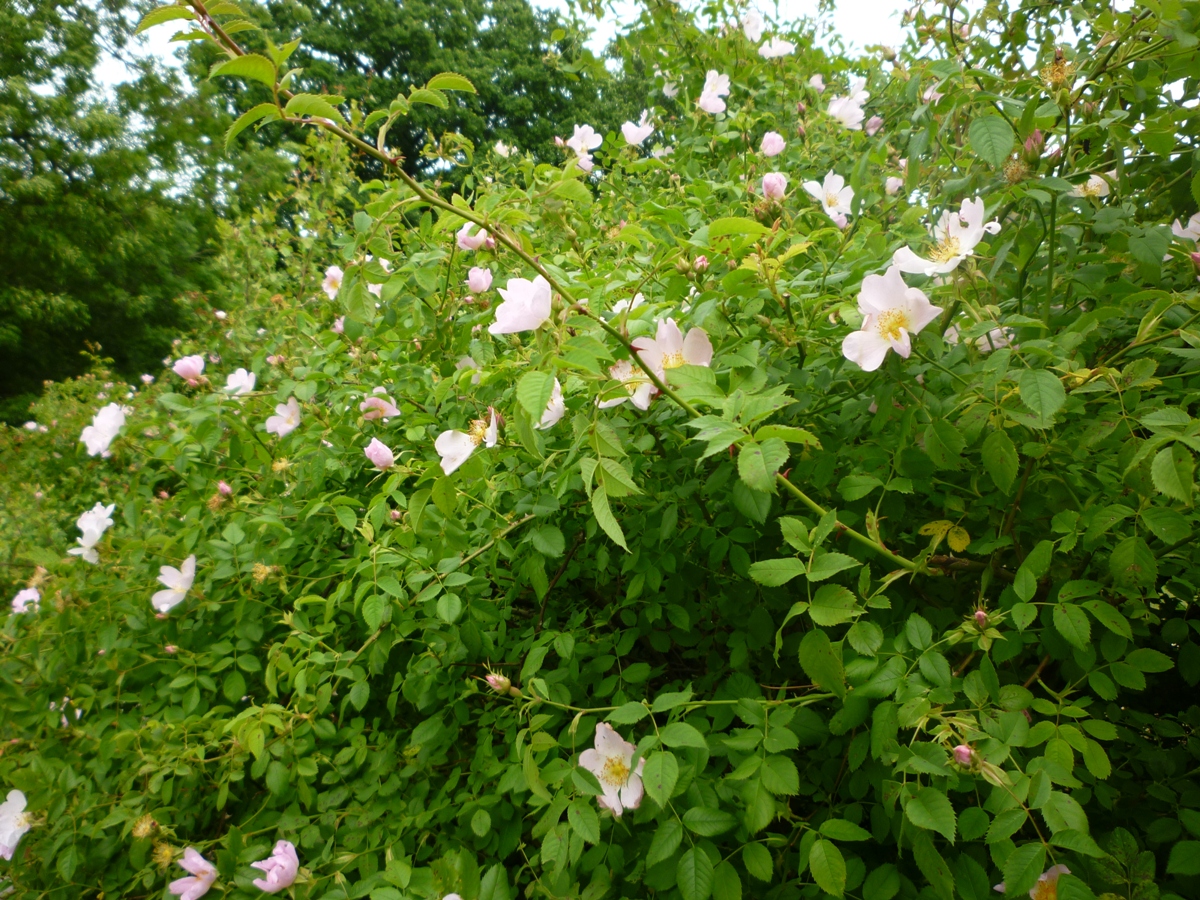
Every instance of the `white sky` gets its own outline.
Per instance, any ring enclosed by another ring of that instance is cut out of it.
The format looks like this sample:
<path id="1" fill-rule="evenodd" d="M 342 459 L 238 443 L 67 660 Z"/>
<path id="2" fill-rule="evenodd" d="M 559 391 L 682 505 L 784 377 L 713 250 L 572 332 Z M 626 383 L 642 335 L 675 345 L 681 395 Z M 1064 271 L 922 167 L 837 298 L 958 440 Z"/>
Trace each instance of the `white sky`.
<path id="1" fill-rule="evenodd" d="M 880 44 L 897 47 L 903 42 L 904 30 L 900 23 L 903 12 L 912 5 L 911 0 L 838 0 L 832 19 L 834 30 L 841 35 L 849 50 L 860 50 L 869 45 Z M 176 30 L 170 22 L 131 39 L 126 52 L 139 57 L 152 56 L 169 65 L 179 65 L 174 53 L 180 45 L 169 40 Z M 622 22 L 627 22 L 636 15 L 637 4 L 631 0 L 610 0 L 617 13 L 600 21 L 588 20 L 595 30 L 589 45 L 598 54 L 618 30 Z M 106 54 L 98 65 L 96 73 L 99 87 L 106 89 L 130 79 L 134 75 L 122 61 Z M 817 14 L 818 0 L 778 0 L 777 11 L 773 17 L 786 21 Z M 567 0 L 531 0 L 536 6 L 566 10 Z M 764 0 L 755 4 L 762 12 L 771 12 L 775 4 Z"/>

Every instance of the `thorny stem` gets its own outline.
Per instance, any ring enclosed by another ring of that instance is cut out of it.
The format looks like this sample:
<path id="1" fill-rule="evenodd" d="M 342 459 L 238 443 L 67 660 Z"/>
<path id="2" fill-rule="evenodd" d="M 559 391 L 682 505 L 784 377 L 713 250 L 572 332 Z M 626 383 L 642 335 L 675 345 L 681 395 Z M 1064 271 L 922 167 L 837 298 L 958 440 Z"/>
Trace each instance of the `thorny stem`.
<path id="1" fill-rule="evenodd" d="M 693 418 L 699 418 L 702 414 L 666 384 L 638 354 L 631 341 L 612 325 L 584 305 L 533 255 L 526 251 L 519 240 L 488 222 L 487 218 L 470 209 L 458 207 L 427 189 L 401 167 L 401 158 L 388 155 L 332 121 L 327 120 L 295 119 L 296 124 L 315 124 L 346 141 L 352 146 L 390 167 L 401 181 L 420 198 L 431 206 L 460 217 L 484 229 L 541 275 L 562 298 L 572 311 L 590 318 L 625 348 L 631 360 L 657 389 Z M 839 529 L 851 539 L 881 555 L 896 565 L 910 572 L 921 571 L 920 565 L 889 550 L 879 542 L 839 522 Z M 819 517 L 829 512 L 781 474 L 776 472 L 775 480 Z M 235 55 L 243 55 L 244 51 L 216 25 L 200 0 L 189 0 L 195 11 L 210 23 L 223 44 Z M 377 630 L 360 649 L 359 654 L 380 635 Z M 491 543 L 465 559 L 464 563 L 490 547 Z M 849 235 L 844 233 L 840 254 Z M 279 94 L 290 97 L 290 92 L 282 90 Z"/>

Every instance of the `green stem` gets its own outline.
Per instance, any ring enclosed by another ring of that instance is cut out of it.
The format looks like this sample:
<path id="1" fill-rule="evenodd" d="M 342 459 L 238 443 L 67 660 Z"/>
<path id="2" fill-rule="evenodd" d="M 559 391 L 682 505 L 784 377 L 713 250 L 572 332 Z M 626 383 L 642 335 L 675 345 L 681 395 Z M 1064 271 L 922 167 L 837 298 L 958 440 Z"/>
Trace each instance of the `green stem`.
<path id="1" fill-rule="evenodd" d="M 1056 232 L 1056 218 L 1058 194 L 1054 193 L 1051 198 L 1050 205 L 1050 214 L 1048 232 L 1048 272 L 1045 293 L 1043 299 L 1042 318 L 1046 325 L 1050 327 L 1051 307 L 1054 285 L 1054 279 Z"/>

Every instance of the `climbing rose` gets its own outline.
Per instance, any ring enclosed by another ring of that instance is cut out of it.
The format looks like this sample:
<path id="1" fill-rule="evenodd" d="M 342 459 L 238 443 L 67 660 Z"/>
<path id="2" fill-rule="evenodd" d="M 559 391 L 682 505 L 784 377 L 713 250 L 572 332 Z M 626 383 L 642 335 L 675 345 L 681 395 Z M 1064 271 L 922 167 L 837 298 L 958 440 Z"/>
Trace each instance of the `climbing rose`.
<path id="1" fill-rule="evenodd" d="M 331 327 L 334 333 L 340 334 L 344 333 L 345 316 L 341 316 L 336 319 Z"/>
<path id="2" fill-rule="evenodd" d="M 721 74 L 714 70 L 708 70 L 704 87 L 698 100 L 698 106 L 704 111 L 711 114 L 725 112 L 726 104 L 721 98 L 728 95 L 730 91 L 730 77 L 725 74 Z"/>
<path id="3" fill-rule="evenodd" d="M 883 121 L 882 117 L 876 115 L 868 119 L 864 127 L 865 133 L 869 136 L 873 136 L 883 127 Z"/>
<path id="4" fill-rule="evenodd" d="M 205 360 L 202 355 L 192 355 L 177 360 L 172 366 L 172 370 L 178 375 L 186 380 L 189 385 L 197 385 L 204 374 Z"/>
<path id="5" fill-rule="evenodd" d="M 392 400 L 386 393 L 384 387 L 376 387 L 373 391 L 359 406 L 360 411 L 364 413 L 364 420 L 374 420 L 384 418 L 391 418 L 400 415 L 400 411 L 394 404 Z"/>
<path id="6" fill-rule="evenodd" d="M 11 860 L 20 839 L 30 828 L 32 823 L 28 815 L 24 812 L 26 807 L 26 796 L 19 790 L 10 790 L 4 803 L 0 805 L 0 858 Z"/>
<path id="7" fill-rule="evenodd" d="M 747 39 L 752 43 L 756 43 L 761 39 L 764 28 L 764 21 L 761 15 L 755 11 L 751 10 L 742 16 L 741 22 L 744 33 Z"/>
<path id="8" fill-rule="evenodd" d="M 492 273 L 489 269 L 480 267 L 473 267 L 469 270 L 467 282 L 468 290 L 474 293 L 483 293 L 490 289 L 493 279 Z"/>
<path id="9" fill-rule="evenodd" d="M 1073 189 L 1071 193 L 1075 197 L 1094 198 L 1100 198 L 1109 196 L 1111 189 L 1109 182 L 1105 177 L 1099 174 L 1091 174 L 1087 181 Z M 1107 173 L 1110 178 L 1115 178 L 1115 171 Z"/>
<path id="10" fill-rule="evenodd" d="M 971 766 L 973 755 L 973 751 L 971 747 L 965 744 L 961 744 L 953 748 L 953 753 L 955 760 L 960 766 L 967 767 Z"/>
<path id="11" fill-rule="evenodd" d="M 635 809 L 640 805 L 644 792 L 642 776 L 645 760 L 640 760 L 636 770 L 630 768 L 636 748 L 634 744 L 624 740 L 609 724 L 601 722 L 596 727 L 594 748 L 585 750 L 580 756 L 579 764 L 597 777 L 603 791 L 597 802 L 604 809 L 610 809 L 615 817 L 620 817 L 625 809 Z"/>
<path id="12" fill-rule="evenodd" d="M 885 192 L 889 195 L 894 195 L 898 193 L 904 185 L 903 179 L 895 176 L 891 176 L 886 179 L 885 186 Z"/>
<path id="13" fill-rule="evenodd" d="M 208 892 L 218 875 L 217 869 L 202 856 L 195 848 L 189 847 L 185 851 L 183 858 L 177 863 L 192 875 L 174 880 L 169 885 L 170 893 L 181 896 L 181 900 L 196 900 Z"/>
<path id="14" fill-rule="evenodd" d="M 853 200 L 854 193 L 853 189 L 845 185 L 845 179 L 831 170 L 826 175 L 823 184 L 812 180 L 803 184 L 804 190 L 820 202 L 825 213 L 831 217 L 840 214 L 845 215 L 851 213 L 851 204 Z"/>
<path id="15" fill-rule="evenodd" d="M 490 420 L 477 419 L 473 421 L 469 432 L 450 430 L 442 432 L 435 441 L 435 449 L 441 458 L 441 466 L 445 475 L 450 475 L 465 462 L 479 445 L 484 444 L 488 447 L 494 447 L 498 441 L 498 418 L 495 410 L 489 406 Z"/>
<path id="16" fill-rule="evenodd" d="M 1172 233 L 1176 238 L 1196 241 L 1200 241 L 1200 213 L 1196 213 L 1190 217 L 1187 227 L 1182 225 L 1179 219 L 1175 219 L 1172 225 Z"/>
<path id="17" fill-rule="evenodd" d="M 551 287 L 543 276 L 539 275 L 532 281 L 522 278 L 509 279 L 506 287 L 498 290 L 504 301 L 496 308 L 495 321 L 487 328 L 491 334 L 508 334 L 534 330 L 550 318 L 551 310 Z"/>
<path id="18" fill-rule="evenodd" d="M 550 429 L 562 419 L 566 410 L 560 382 L 555 377 L 553 385 L 551 397 L 538 423 L 534 425 L 534 429 L 543 430 Z"/>
<path id="19" fill-rule="evenodd" d="M 364 451 L 365 455 L 370 462 L 381 470 L 385 470 L 393 466 L 395 461 L 392 451 L 384 444 L 376 438 L 372 438 L 371 442 L 367 446 Z"/>
<path id="20" fill-rule="evenodd" d="M 228 483 L 221 479 L 218 483 L 217 488 L 219 493 L 224 496 L 228 496 L 232 495 L 233 491 L 232 487 Z"/>
<path id="21" fill-rule="evenodd" d="M 625 393 L 606 400 L 597 399 L 597 406 L 602 409 L 616 406 L 628 400 L 637 408 L 643 410 L 647 410 L 657 389 L 641 370 L 625 358 L 609 368 L 610 377 L 614 380 L 622 383 Z"/>
<path id="22" fill-rule="evenodd" d="M 322 289 L 330 300 L 335 299 L 343 282 L 344 276 L 343 270 L 338 265 L 332 265 L 326 269 L 322 285 Z"/>
<path id="23" fill-rule="evenodd" d="M 225 391 L 234 395 L 239 395 L 248 393 L 254 390 L 256 383 L 256 377 L 254 373 L 249 372 L 244 368 L 239 368 L 227 377 Z"/>
<path id="24" fill-rule="evenodd" d="M 472 235 L 471 231 L 477 226 L 472 222 L 466 222 L 456 234 L 457 245 L 461 250 L 468 251 L 474 251 L 485 245 L 489 236 L 486 230 L 482 229 Z"/>
<path id="25" fill-rule="evenodd" d="M 278 404 L 275 408 L 276 415 L 269 417 L 266 422 L 265 429 L 268 433 L 273 433 L 282 438 L 291 433 L 299 425 L 301 415 L 297 400 L 293 395 L 285 404 Z"/>
<path id="26" fill-rule="evenodd" d="M 179 570 L 172 566 L 161 566 L 158 581 L 167 588 L 157 592 L 152 596 L 152 604 L 156 610 L 165 614 L 185 599 L 194 582 L 196 566 L 196 556 L 192 553 L 183 563 Z"/>
<path id="27" fill-rule="evenodd" d="M 107 506 L 97 502 L 93 508 L 82 513 L 77 521 L 77 528 L 82 532 L 81 537 L 77 538 L 78 547 L 68 549 L 68 554 L 81 556 L 87 562 L 94 564 L 99 563 L 99 557 L 95 548 L 105 532 L 113 523 L 111 515 L 115 508 L 115 503 Z"/>
<path id="28" fill-rule="evenodd" d="M 1059 864 L 1052 867 L 1041 875 L 1035 885 L 1029 892 L 1030 900 L 1057 900 L 1057 885 L 1060 875 L 1071 873 L 1067 866 Z M 1002 882 L 994 886 L 994 890 L 1000 893 L 1006 893 L 1006 884 Z"/>
<path id="29" fill-rule="evenodd" d="M 774 172 L 763 175 L 762 184 L 762 190 L 765 197 L 776 200 L 781 200 L 785 196 L 787 184 L 787 177 L 782 173 Z"/>
<path id="30" fill-rule="evenodd" d="M 865 114 L 860 104 L 856 103 L 851 97 L 835 96 L 831 100 L 827 110 L 828 114 L 837 120 L 846 128 L 852 130 L 861 130 Z"/>
<path id="31" fill-rule="evenodd" d="M 25 588 L 18 592 L 14 597 L 11 604 L 13 614 L 22 614 L 26 612 L 37 612 L 40 602 L 41 595 L 39 590 L 35 588 Z"/>
<path id="32" fill-rule="evenodd" d="M 497 141 L 494 147 L 494 151 L 500 156 L 504 158 L 509 158 L 513 148 L 510 146 L 505 144 L 501 141 Z"/>
<path id="33" fill-rule="evenodd" d="M 629 145 L 640 145 L 655 131 L 655 126 L 649 122 L 649 110 L 643 110 L 640 120 L 637 124 L 627 121 L 622 126 L 622 134 Z"/>
<path id="34" fill-rule="evenodd" d="M 759 55 L 765 59 L 771 59 L 778 58 L 792 54 L 796 48 L 795 44 L 777 37 L 774 37 L 760 46 L 758 51 Z"/>
<path id="35" fill-rule="evenodd" d="M 273 894 L 290 887 L 296 879 L 299 868 L 299 860 L 294 844 L 285 840 L 280 840 L 275 844 L 272 855 L 266 859 L 251 863 L 252 867 L 259 869 L 266 873 L 266 878 L 255 878 L 252 883 L 263 892 Z"/>
<path id="36" fill-rule="evenodd" d="M 82 430 L 80 440 L 86 445 L 89 456 L 110 457 L 109 447 L 125 423 L 128 409 L 112 402 L 95 413 L 92 424 Z"/>
<path id="37" fill-rule="evenodd" d="M 603 143 L 603 137 L 599 134 L 589 125 L 574 125 L 573 136 L 565 141 L 565 145 L 574 150 L 581 156 L 592 150 L 596 149 Z"/>
<path id="38" fill-rule="evenodd" d="M 760 147 L 760 151 L 768 158 L 776 156 L 783 152 L 786 147 L 786 142 L 779 133 L 772 131 L 768 131 L 763 137 Z"/>
<path id="39" fill-rule="evenodd" d="M 946 209 L 934 230 L 934 237 L 937 242 L 928 259 L 917 256 L 909 247 L 902 247 L 894 253 L 892 263 L 905 273 L 931 275 L 951 273 L 964 259 L 970 256 L 985 234 L 995 234 L 1001 229 L 997 220 L 984 224 L 985 204 L 981 198 L 963 201 L 958 213 Z"/>
<path id="40" fill-rule="evenodd" d="M 847 335 L 842 344 L 843 355 L 866 371 L 875 371 L 883 362 L 889 349 L 894 350 L 906 359 L 911 354 L 911 336 L 918 333 L 941 313 L 943 309 L 931 305 L 926 295 L 918 289 L 908 287 L 902 279 L 899 268 L 893 264 L 883 275 L 869 275 L 865 277 L 858 298 L 859 311 L 864 317 L 860 330 Z"/>
<path id="41" fill-rule="evenodd" d="M 677 368 L 683 365 L 710 366 L 713 355 L 712 343 L 703 328 L 692 327 L 685 337 L 673 319 L 669 318 L 658 322 L 655 338 L 639 337 L 632 342 L 642 360 L 661 378 L 667 369 Z"/>
<path id="42" fill-rule="evenodd" d="M 808 84 L 819 93 L 823 92 L 826 88 L 822 75 L 818 73 L 810 77 Z"/>

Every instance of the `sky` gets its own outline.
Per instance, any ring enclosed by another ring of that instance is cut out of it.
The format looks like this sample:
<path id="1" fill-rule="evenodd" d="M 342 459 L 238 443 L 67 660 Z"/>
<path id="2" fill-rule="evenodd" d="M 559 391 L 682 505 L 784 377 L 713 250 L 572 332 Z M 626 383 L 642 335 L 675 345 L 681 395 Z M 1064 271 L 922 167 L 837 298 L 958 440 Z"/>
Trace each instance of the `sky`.
<path id="1" fill-rule="evenodd" d="M 903 42 L 904 30 L 901 25 L 901 14 L 912 5 L 911 0 L 838 0 L 832 16 L 833 27 L 851 50 L 861 50 L 869 45 L 880 44 L 896 47 Z M 152 56 L 169 65 L 178 64 L 173 55 L 179 45 L 169 42 L 175 31 L 169 24 L 148 30 L 142 35 L 132 39 L 127 52 L 138 57 Z M 623 22 L 627 22 L 636 15 L 637 4 L 628 0 L 611 0 L 616 13 L 600 21 L 588 20 L 595 30 L 590 45 L 597 54 L 617 32 Z M 106 54 L 97 67 L 97 81 L 102 90 L 131 79 L 135 75 L 121 60 Z M 784 21 L 817 14 L 818 0 L 778 0 L 778 18 Z M 563 10 L 567 10 L 567 0 L 531 0 L 535 6 Z M 771 12 L 772 3 L 755 4 L 764 12 Z"/>

